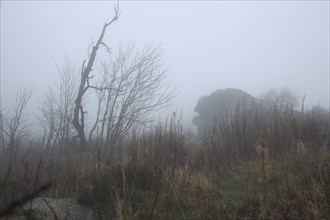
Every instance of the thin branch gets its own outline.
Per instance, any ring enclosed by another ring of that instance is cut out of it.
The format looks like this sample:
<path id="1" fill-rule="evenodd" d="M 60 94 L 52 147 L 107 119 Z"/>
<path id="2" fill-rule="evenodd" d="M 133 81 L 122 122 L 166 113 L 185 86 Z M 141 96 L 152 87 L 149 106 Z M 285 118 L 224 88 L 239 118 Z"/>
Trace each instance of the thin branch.
<path id="1" fill-rule="evenodd" d="M 111 54 L 112 54 L 111 48 L 110 48 L 103 42 L 101 42 L 100 45 L 103 45 L 108 53 Z"/>

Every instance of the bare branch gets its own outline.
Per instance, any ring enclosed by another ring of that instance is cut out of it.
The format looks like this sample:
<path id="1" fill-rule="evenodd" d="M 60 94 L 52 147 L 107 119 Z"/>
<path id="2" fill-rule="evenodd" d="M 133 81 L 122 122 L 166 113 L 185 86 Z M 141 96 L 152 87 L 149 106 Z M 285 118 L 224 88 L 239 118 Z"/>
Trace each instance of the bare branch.
<path id="1" fill-rule="evenodd" d="M 104 47 L 109 54 L 112 54 L 111 48 L 110 48 L 103 42 L 99 43 L 103 46 L 104 46 Z"/>

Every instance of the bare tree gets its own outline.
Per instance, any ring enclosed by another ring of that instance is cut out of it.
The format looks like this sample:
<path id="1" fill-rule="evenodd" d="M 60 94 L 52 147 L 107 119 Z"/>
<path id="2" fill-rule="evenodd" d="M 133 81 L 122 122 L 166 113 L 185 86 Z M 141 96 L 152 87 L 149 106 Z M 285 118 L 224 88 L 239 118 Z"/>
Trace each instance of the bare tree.
<path id="1" fill-rule="evenodd" d="M 15 102 L 13 106 L 12 113 L 6 117 L 3 117 L 4 124 L 2 128 L 3 132 L 7 136 L 8 144 L 9 149 L 13 149 L 13 148 L 18 146 L 23 139 L 29 135 L 29 126 L 27 126 L 26 122 L 26 118 L 24 114 L 24 109 L 25 111 L 26 106 L 32 95 L 34 90 L 32 87 L 27 86 L 23 88 L 17 93 Z"/>
<path id="2" fill-rule="evenodd" d="M 104 47 L 110 51 L 108 47 L 103 41 L 104 36 L 107 29 L 110 25 L 118 19 L 119 15 L 119 8 L 117 3 L 117 7 L 114 8 L 115 14 L 111 21 L 104 24 L 102 31 L 96 43 L 93 47 L 90 56 L 85 67 L 86 60 L 84 61 L 82 66 L 80 83 L 76 97 L 75 102 L 74 112 L 74 116 L 72 122 L 74 126 L 77 131 L 82 146 L 85 147 L 86 143 L 85 130 L 85 125 L 84 116 L 85 112 L 82 105 L 82 100 L 84 95 L 88 89 L 93 87 L 89 84 L 89 80 L 92 76 L 90 74 L 92 70 L 97 53 L 100 46 Z"/>
<path id="3" fill-rule="evenodd" d="M 261 100 L 270 105 L 275 105 L 273 106 L 283 110 L 287 108 L 293 108 L 297 107 L 299 102 L 298 101 L 297 95 L 295 95 L 293 91 L 292 91 L 288 88 L 284 88 L 280 89 L 271 89 L 261 96 Z"/>
<path id="4" fill-rule="evenodd" d="M 162 68 L 162 51 L 160 46 L 153 47 L 149 46 L 145 47 L 141 52 L 134 52 L 134 46 L 130 45 L 126 50 L 120 49 L 116 58 L 109 63 L 103 65 L 103 77 L 101 82 L 98 87 L 109 89 L 96 90 L 98 98 L 98 107 L 97 116 L 89 135 L 89 139 L 91 139 L 96 128 L 99 129 L 99 136 L 104 146 L 113 146 L 119 140 L 125 136 L 134 124 L 144 124 L 149 121 L 148 117 L 150 113 L 157 110 L 167 104 L 174 97 L 174 90 L 165 83 L 166 72 Z"/>
<path id="5" fill-rule="evenodd" d="M 8 165 L 6 173 L 4 180 L 4 185 L 6 185 L 6 182 L 10 176 L 16 149 L 23 145 L 24 141 L 29 137 L 30 132 L 29 127 L 27 124 L 26 115 L 25 117 L 24 111 L 32 95 L 34 90 L 32 87 L 26 86 L 17 93 L 15 102 L 13 106 L 12 113 L 7 116 L 2 115 L 3 122 L 2 131 L 5 135 L 3 142 L 7 146 L 6 150 L 8 150 L 9 154 L 8 161 Z"/>
<path id="6" fill-rule="evenodd" d="M 59 92 L 59 100 L 57 104 L 57 113 L 59 120 L 59 124 L 57 132 L 59 139 L 61 145 L 67 146 L 71 137 L 73 136 L 74 132 L 71 122 L 73 119 L 73 115 L 75 95 L 74 93 L 77 88 L 77 84 L 76 80 L 77 76 L 75 73 L 75 71 L 67 59 L 66 62 L 62 69 L 58 68 L 60 75 L 60 82 L 57 87 Z"/>
<path id="7" fill-rule="evenodd" d="M 118 7 L 115 7 L 115 14 L 111 21 L 105 24 L 96 44 L 93 46 L 86 66 L 85 67 L 86 59 L 83 63 L 80 82 L 76 98 L 72 123 L 77 131 L 82 147 L 86 147 L 85 126 L 85 112 L 82 103 L 83 98 L 89 89 L 96 91 L 98 99 L 98 107 L 95 121 L 89 133 L 88 139 L 91 140 L 96 130 L 103 145 L 113 145 L 124 136 L 135 123 L 146 123 L 148 114 L 153 111 L 157 110 L 170 101 L 174 94 L 173 90 L 169 88 L 165 88 L 163 84 L 166 72 L 161 69 L 162 59 L 162 51 L 160 46 L 154 47 L 149 46 L 145 48 L 140 52 L 134 53 L 134 46 L 130 46 L 125 50 L 120 49 L 116 58 L 112 60 L 112 53 L 109 48 L 103 41 L 106 30 L 112 23 L 118 19 L 119 15 Z M 103 73 L 101 81 L 95 85 L 91 85 L 90 81 L 94 76 L 91 74 L 98 49 L 102 46 L 110 56 L 110 61 L 103 63 Z"/>
<path id="8" fill-rule="evenodd" d="M 39 119 L 40 123 L 43 128 L 44 132 L 43 137 L 44 135 L 42 146 L 48 149 L 50 147 L 55 145 L 57 141 L 56 128 L 57 128 L 56 105 L 56 98 L 54 90 L 51 87 L 48 92 L 44 93 L 42 100 L 39 103 L 39 110 L 41 114 L 37 118 Z"/>
<path id="9" fill-rule="evenodd" d="M 60 76 L 58 84 L 55 84 L 55 87 L 50 89 L 48 93 L 45 93 L 43 98 L 39 104 L 39 109 L 42 115 L 37 119 L 39 119 L 44 129 L 45 137 L 46 135 L 44 146 L 49 147 L 58 144 L 63 147 L 68 145 L 70 140 L 74 134 L 74 128 L 71 122 L 73 119 L 74 99 L 75 101 L 74 93 L 77 87 L 76 77 L 75 71 L 71 65 L 68 59 L 66 59 L 65 64 L 61 67 L 57 66 L 58 71 Z"/>

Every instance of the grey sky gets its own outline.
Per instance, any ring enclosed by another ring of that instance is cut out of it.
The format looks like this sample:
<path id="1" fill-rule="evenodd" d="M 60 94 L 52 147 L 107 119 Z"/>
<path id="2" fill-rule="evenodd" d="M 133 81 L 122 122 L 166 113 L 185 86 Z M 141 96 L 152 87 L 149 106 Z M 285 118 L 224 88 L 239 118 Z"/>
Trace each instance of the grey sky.
<path id="1" fill-rule="evenodd" d="M 193 110 L 200 96 L 209 94 L 216 89 L 239 88 L 255 96 L 271 88 L 289 87 L 301 97 L 305 94 L 307 103 L 329 106 L 329 1 L 214 1 L 197 1 L 191 2 L 157 1 L 133 2 L 125 1 L 120 3 L 121 14 L 119 20 L 111 26 L 106 36 L 106 42 L 114 49 L 132 42 L 139 46 L 152 43 L 157 44 L 161 43 L 164 50 L 165 63 L 168 68 L 169 79 L 178 89 L 179 94 L 174 101 L 173 105 L 166 109 L 165 113 L 182 110 L 188 124 L 193 114 Z M 114 2 L 58 1 L 1 1 L 1 96 L 4 107 L 12 100 L 17 89 L 26 84 L 34 85 L 37 89 L 32 105 L 36 106 L 37 96 L 56 80 L 58 76 L 54 60 L 60 65 L 65 62 L 63 57 L 68 56 L 78 71 L 87 55 L 88 45 L 98 37 L 104 22 L 112 18 Z"/>

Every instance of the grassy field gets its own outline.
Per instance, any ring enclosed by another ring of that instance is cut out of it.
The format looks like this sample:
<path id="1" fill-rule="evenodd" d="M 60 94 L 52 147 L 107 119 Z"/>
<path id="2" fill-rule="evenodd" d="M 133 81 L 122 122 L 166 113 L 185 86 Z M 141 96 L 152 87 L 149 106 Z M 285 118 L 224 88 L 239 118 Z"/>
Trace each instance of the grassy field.
<path id="1" fill-rule="evenodd" d="M 106 154 L 94 143 L 90 143 L 90 149 L 83 152 L 72 152 L 69 145 L 64 154 L 47 149 L 31 148 L 18 151 L 8 173 L 8 155 L 3 154 L 1 176 L 1 205 L 2 209 L 12 201 L 23 197 L 29 192 L 35 192 L 46 182 L 51 181 L 51 187 L 37 195 L 54 198 L 74 198 L 79 204 L 94 208 L 102 219 L 328 219 L 330 215 L 330 158 L 329 135 L 329 112 L 317 107 L 298 112 L 287 108 L 273 107 L 252 111 L 239 110 L 231 121 L 223 122 L 212 128 L 202 140 L 185 134 L 178 119 L 174 117 L 166 124 L 160 124 L 152 129 L 138 133 L 134 131 L 116 147 L 107 149 Z M 19 213 L 19 205 L 10 218 L 24 219 Z"/>

